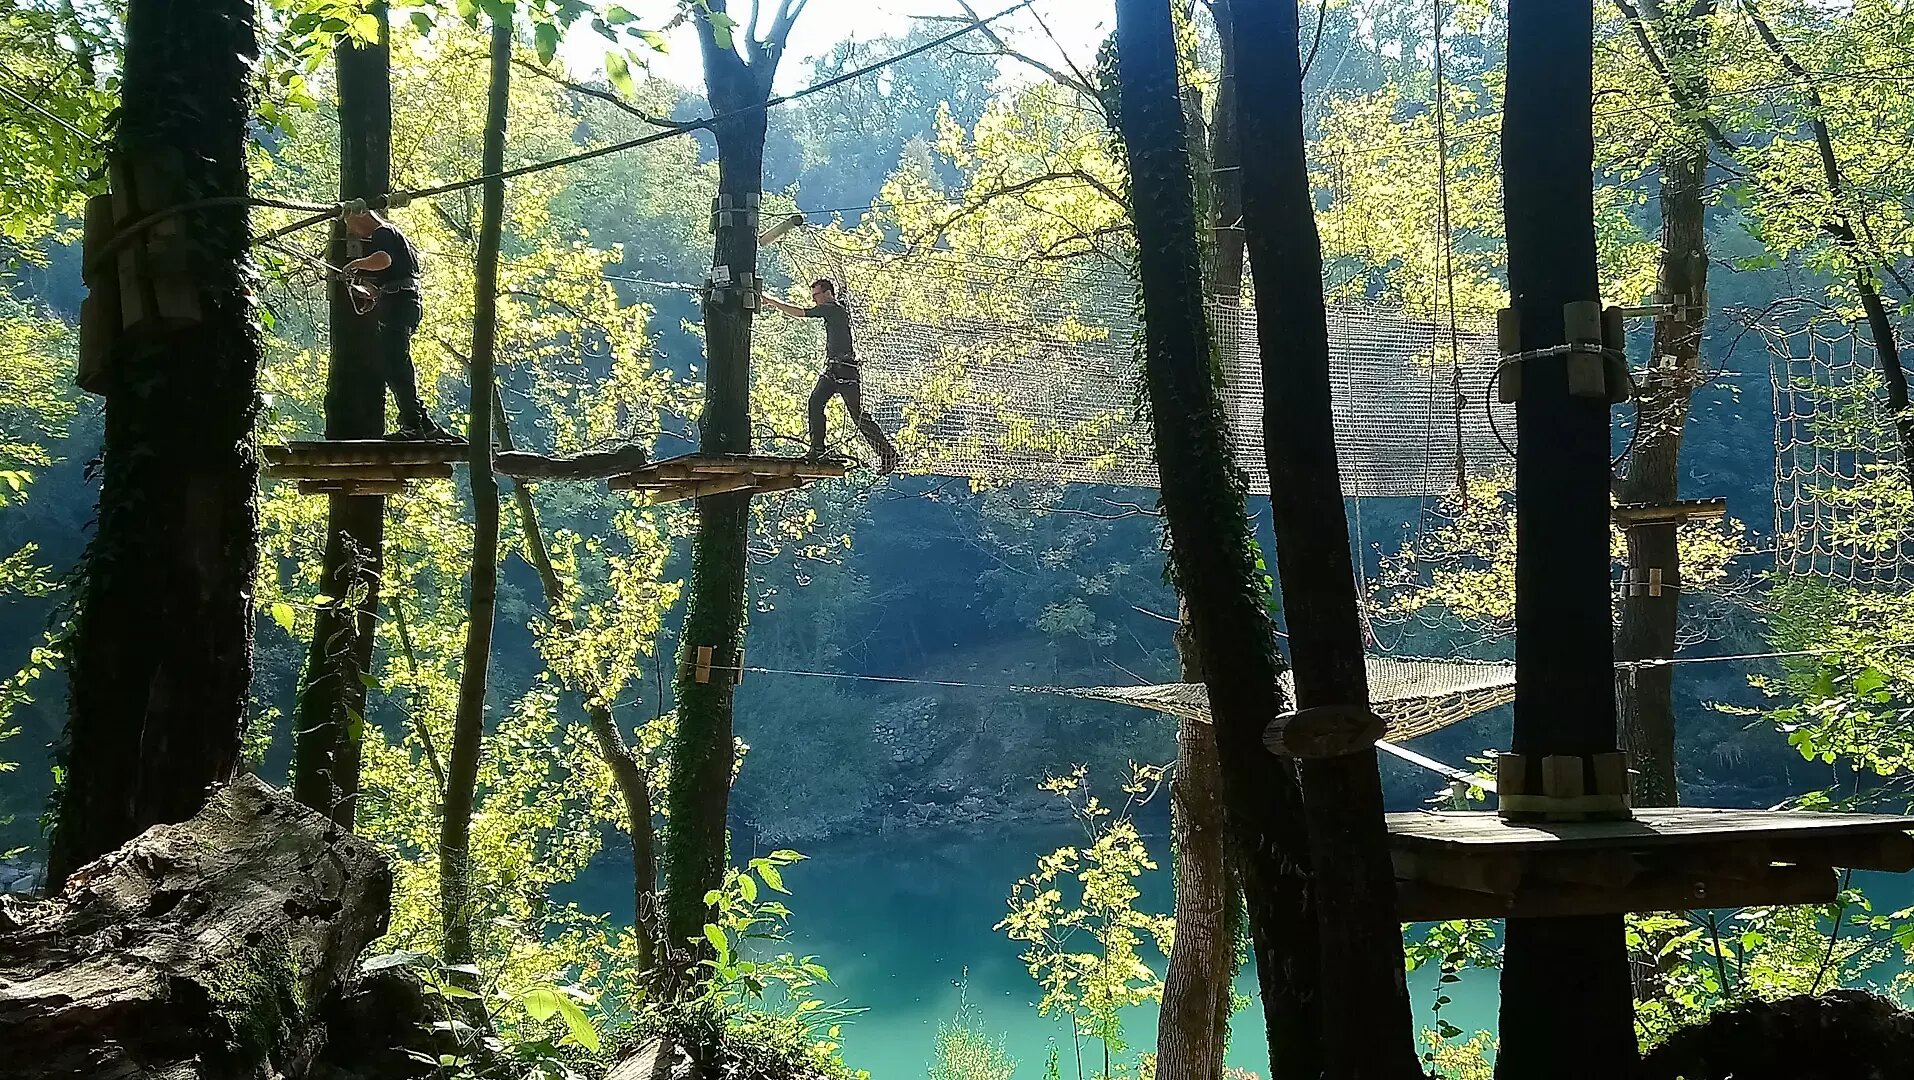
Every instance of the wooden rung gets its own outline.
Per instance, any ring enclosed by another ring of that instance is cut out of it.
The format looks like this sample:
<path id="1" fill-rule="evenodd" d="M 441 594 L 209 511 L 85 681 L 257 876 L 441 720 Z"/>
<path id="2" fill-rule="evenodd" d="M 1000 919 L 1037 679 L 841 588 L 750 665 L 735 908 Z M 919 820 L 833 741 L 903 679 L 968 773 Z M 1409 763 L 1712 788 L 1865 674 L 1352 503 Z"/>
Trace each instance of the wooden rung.
<path id="1" fill-rule="evenodd" d="M 1611 513 L 1616 524 L 1624 528 L 1684 523 L 1689 521 L 1723 518 L 1727 512 L 1727 501 L 1723 498 L 1680 500 L 1667 503 L 1622 503 L 1613 507 Z"/>

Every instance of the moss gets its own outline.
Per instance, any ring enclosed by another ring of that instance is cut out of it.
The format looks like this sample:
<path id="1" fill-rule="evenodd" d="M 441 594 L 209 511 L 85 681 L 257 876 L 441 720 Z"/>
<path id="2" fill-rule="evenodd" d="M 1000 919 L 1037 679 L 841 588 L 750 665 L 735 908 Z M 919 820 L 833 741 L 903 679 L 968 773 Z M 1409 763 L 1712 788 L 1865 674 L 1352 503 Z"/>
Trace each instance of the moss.
<path id="1" fill-rule="evenodd" d="M 249 1065 L 270 1062 L 279 1065 L 303 1024 L 307 1002 L 289 935 L 283 927 L 255 933 L 259 940 L 249 943 L 243 950 L 209 966 L 195 977 L 196 986 L 205 996 L 211 1013 L 224 1028 L 228 1050 L 234 1062 Z"/>

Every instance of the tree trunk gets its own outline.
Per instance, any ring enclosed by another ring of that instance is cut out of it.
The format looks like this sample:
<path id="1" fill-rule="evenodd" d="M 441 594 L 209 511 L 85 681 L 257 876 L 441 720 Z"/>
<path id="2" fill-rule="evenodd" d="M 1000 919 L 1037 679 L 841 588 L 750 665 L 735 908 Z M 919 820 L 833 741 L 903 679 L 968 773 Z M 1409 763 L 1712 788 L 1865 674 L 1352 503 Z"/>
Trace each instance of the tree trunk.
<path id="1" fill-rule="evenodd" d="M 653 829 L 653 803 L 645 769 L 625 741 L 611 712 L 610 704 L 600 687 L 571 687 L 583 695 L 587 724 L 602 759 L 606 763 L 628 816 L 633 849 L 634 925 L 639 973 L 646 974 L 653 967 L 657 930 L 655 835 Z M 564 587 L 550 558 L 530 488 L 523 481 L 513 484 L 513 499 L 530 558 L 544 591 L 548 615 L 564 636 L 576 634 L 576 626 L 567 609 Z M 500 449 L 508 453 L 516 449 L 508 417 L 496 388 L 493 395 L 493 415 Z"/>
<path id="2" fill-rule="evenodd" d="M 1700 374 L 1699 357 L 1707 309 L 1702 297 L 1706 286 L 1707 264 L 1703 192 L 1707 156 L 1704 144 L 1685 144 L 1664 154 L 1659 198 L 1663 228 L 1659 290 L 1674 307 L 1657 319 L 1653 363 L 1638 390 L 1638 442 L 1628 458 L 1626 478 L 1617 485 L 1617 497 L 1624 502 L 1667 503 L 1678 499 L 1680 452 L 1692 391 Z M 1618 701 L 1625 714 L 1621 727 L 1635 771 L 1633 802 L 1645 806 L 1677 805 L 1675 722 L 1672 698 L 1673 667 L 1664 664 L 1618 669 Z M 1615 642 L 1618 661 L 1665 660 L 1673 655 L 1678 625 L 1681 578 L 1676 524 L 1640 525 L 1627 531 L 1628 565 L 1632 570 L 1662 569 L 1664 584 L 1661 596 L 1626 595 Z"/>
<path id="3" fill-rule="evenodd" d="M 183 821 L 203 806 L 209 785 L 229 780 L 237 770 L 252 661 L 252 579 L 257 563 L 256 460 L 252 432 L 260 354 L 247 259 L 247 210 L 231 205 L 190 210 L 162 225 L 154 240 L 169 232 L 202 317 L 192 325 L 125 336 L 115 344 L 107 374 L 104 450 L 97 530 L 87 556 L 73 641 L 65 786 L 60 797 L 47 878 L 51 884 L 155 824 Z M 177 201 L 245 195 L 250 63 L 257 54 L 252 5 L 234 0 L 132 0 L 127 9 L 121 109 L 113 153 L 120 164 L 177 162 L 178 200 L 151 193 L 152 211 Z"/>
<path id="4" fill-rule="evenodd" d="M 1222 1075 L 1236 964 L 1235 937 L 1240 899 L 1228 865 L 1220 758 L 1212 725 L 1182 719 L 1178 725 L 1178 754 L 1172 782 L 1174 917 L 1176 930 L 1160 1003 L 1157 1068 L 1161 1076 L 1216 1080 Z M 1240 292 L 1243 267 L 1240 176 L 1234 112 L 1235 44 L 1228 0 L 1215 0 L 1211 7 L 1222 52 L 1217 101 L 1211 117 L 1207 146 L 1203 140 L 1200 100 L 1194 100 L 1185 124 L 1196 170 L 1196 191 L 1206 193 L 1213 226 L 1206 256 L 1206 293 L 1211 303 L 1233 302 Z M 1181 682 L 1205 682 L 1186 602 L 1179 597 L 1179 618 L 1175 638 Z"/>
<path id="5" fill-rule="evenodd" d="M 1513 751 L 1525 754 L 1597 754 L 1617 750 L 1609 595 L 1609 405 L 1604 398 L 1570 396 L 1564 360 L 1526 363 L 1517 410 L 1517 673 Z M 1598 300 L 1592 197 L 1592 8 L 1537 0 L 1510 0 L 1508 89 L 1502 136 L 1510 286 L 1525 351 L 1565 343 L 1564 304 Z M 1503 1080 L 1630 1077 L 1638 1065 L 1629 974 L 1621 916 L 1508 921 L 1497 1074 Z"/>
<path id="6" fill-rule="evenodd" d="M 1243 491 L 1232 464 L 1224 414 L 1212 381 L 1190 170 L 1177 79 L 1173 30 L 1167 5 L 1155 0 L 1120 0 L 1117 6 L 1118 72 L 1122 90 L 1120 125 L 1129 166 L 1144 312 L 1144 357 L 1175 577 L 1187 601 L 1210 696 L 1229 827 L 1246 894 L 1274 1073 L 1311 1077 L 1321 1073 L 1316 1035 L 1315 994 L 1319 956 L 1310 899 L 1300 793 L 1291 770 L 1263 749 L 1263 727 L 1283 709 L 1273 631 L 1255 570 Z"/>
<path id="7" fill-rule="evenodd" d="M 470 858 L 470 831 L 485 724 L 485 703 L 497 593 L 499 519 L 498 488 L 492 469 L 492 400 L 495 390 L 498 265 L 504 215 L 504 180 L 495 178 L 483 186 L 475 275 L 475 302 L 469 402 L 469 475 L 475 514 L 469 618 L 447 774 L 440 847 L 440 893 L 444 959 L 451 964 L 470 964 L 473 958 Z M 510 12 L 494 17 L 490 41 L 491 63 L 481 172 L 490 175 L 503 171 L 513 39 Z"/>
<path id="8" fill-rule="evenodd" d="M 676 681 L 678 729 L 672 748 L 669 829 L 666 836 L 664 917 L 666 958 L 688 983 L 698 978 L 697 960 L 708 953 L 701 930 L 707 919 L 706 893 L 719 888 L 724 877 L 730 785 L 735 764 L 733 669 L 739 664 L 745 626 L 749 493 L 740 492 L 697 499 L 691 581 Z M 707 17 L 698 21 L 710 106 L 720 116 L 747 110 L 715 126 L 719 197 L 741 204 L 761 192 L 766 119 L 763 109 L 783 42 L 774 41 L 749 64 L 728 44 L 720 48 Z M 733 291 L 711 294 L 704 307 L 707 355 L 705 404 L 700 419 L 700 450 L 705 453 L 745 454 L 751 451 L 749 386 L 752 312 Z M 749 215 L 727 215 L 720 219 L 714 239 L 713 267 L 726 267 L 732 281 L 757 272 L 757 236 Z M 713 648 L 714 667 L 707 682 L 696 681 L 693 660 L 700 645 Z M 713 0 L 713 12 L 723 12 L 723 3 Z"/>
<path id="9" fill-rule="evenodd" d="M 33 1080 L 72 1077 L 164 1077 L 170 1080 L 258 1080 L 304 1075 L 325 1034 L 315 1021 L 353 971 L 360 951 L 385 932 L 392 878 L 378 851 L 249 775 L 222 789 L 190 821 L 152 828 L 120 849 L 71 873 L 66 890 L 44 902 L 0 902 L 0 1079 Z"/>
<path id="10" fill-rule="evenodd" d="M 1326 310 L 1322 296 L 1322 258 L 1304 152 L 1297 6 L 1287 1 L 1244 5 L 1235 15 L 1240 48 L 1266 59 L 1237 73 L 1243 172 L 1242 195 L 1246 242 L 1256 278 L 1256 310 L 1264 389 L 1263 434 L 1271 486 L 1271 506 L 1298 708 L 1369 707 L 1363 640 L 1333 428 Z M 1372 747 L 1362 752 L 1301 761 L 1300 768 L 1320 924 L 1323 1063 L 1326 1075 L 1351 1078 L 1420 1077 L 1405 979 L 1379 770 Z"/>
<path id="11" fill-rule="evenodd" d="M 351 830 L 355 820 L 366 693 L 363 677 L 371 667 L 382 577 L 384 498 L 380 495 L 328 495 L 327 538 L 319 589 L 336 600 L 318 610 L 294 721 L 293 793 L 300 800 Z M 391 109 L 387 5 L 375 2 L 368 10 L 380 23 L 378 42 L 362 46 L 341 43 L 336 54 L 341 201 L 384 194 L 390 187 Z M 329 316 L 331 352 L 326 400 L 326 438 L 337 440 L 376 439 L 383 433 L 385 386 L 378 358 L 383 355 L 378 319 L 356 313 L 343 281 L 331 283 Z M 334 224 L 330 262 L 338 267 L 356 256 L 341 226 Z"/>

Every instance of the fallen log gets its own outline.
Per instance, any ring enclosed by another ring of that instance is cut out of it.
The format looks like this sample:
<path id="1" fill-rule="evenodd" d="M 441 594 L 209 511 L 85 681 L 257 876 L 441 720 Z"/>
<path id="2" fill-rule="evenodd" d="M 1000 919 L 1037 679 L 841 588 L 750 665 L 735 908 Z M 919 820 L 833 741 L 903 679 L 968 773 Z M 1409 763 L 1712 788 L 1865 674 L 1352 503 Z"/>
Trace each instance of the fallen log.
<path id="1" fill-rule="evenodd" d="M 255 778 L 243 777 L 217 792 L 199 814 L 182 824 L 157 826 L 72 875 L 61 893 L 43 901 L 0 898 L 0 1079 L 21 1080 L 81 1076 L 103 1080 L 261 1080 L 303 1077 L 325 1037 L 318 1018 L 351 974 L 360 951 L 386 930 L 392 875 L 376 849 Z"/>

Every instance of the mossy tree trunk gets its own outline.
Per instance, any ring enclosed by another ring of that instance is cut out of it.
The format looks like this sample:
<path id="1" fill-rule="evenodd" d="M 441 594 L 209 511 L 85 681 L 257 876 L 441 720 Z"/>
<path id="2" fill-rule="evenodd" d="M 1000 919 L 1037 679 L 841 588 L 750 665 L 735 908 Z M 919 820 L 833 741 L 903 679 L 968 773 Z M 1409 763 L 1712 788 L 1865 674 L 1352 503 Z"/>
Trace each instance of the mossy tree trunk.
<path id="1" fill-rule="evenodd" d="M 1559 359 L 1525 365 L 1518 404 L 1516 654 L 1518 683 L 1512 748 L 1516 753 L 1585 755 L 1617 751 L 1610 603 L 1609 504 L 1610 407 L 1604 398 L 1569 395 L 1565 362 Z M 1565 343 L 1564 304 L 1599 301 L 1592 194 L 1592 8 L 1540 0 L 1510 0 L 1508 30 L 1508 94 L 1501 137 L 1510 285 L 1524 351 Z M 1504 1080 L 1602 1080 L 1633 1075 L 1638 1064 L 1629 969 L 1620 915 L 1512 920 L 1507 923 L 1497 1075 Z"/>
<path id="2" fill-rule="evenodd" d="M 733 673 L 740 661 L 746 619 L 747 545 L 750 494 L 741 492 L 697 499 L 690 588 L 676 679 L 678 731 L 671 748 L 670 825 L 665 843 L 664 950 L 684 985 L 699 979 L 696 961 L 708 953 L 702 932 L 708 913 L 705 896 L 722 885 L 726 861 L 729 794 L 735 762 Z M 749 38 L 742 18 L 721 38 L 707 15 L 696 17 L 712 113 L 727 118 L 712 126 L 718 150 L 718 195 L 734 206 L 755 200 L 761 191 L 767 117 L 764 109 L 791 24 L 803 7 L 802 0 L 782 0 L 762 41 Z M 704 454 L 750 453 L 750 353 L 753 313 L 737 289 L 713 291 L 705 301 L 706 385 L 699 446 Z M 758 251 L 754 214 L 729 214 L 718 220 L 713 246 L 713 278 L 736 282 L 756 275 Z M 707 682 L 696 681 L 692 659 L 700 645 L 713 648 L 714 668 Z M 724 0 L 710 0 L 709 13 L 727 18 Z M 758 12 L 754 9 L 748 26 L 755 34 Z"/>
<path id="3" fill-rule="evenodd" d="M 335 601 L 318 609 L 295 715 L 294 796 L 300 801 L 352 829 L 356 812 L 366 691 L 364 676 L 371 668 L 381 585 L 385 499 L 381 495 L 328 495 L 327 537 L 319 589 Z M 341 201 L 382 195 L 390 189 L 391 127 L 390 63 L 387 5 L 375 2 L 368 11 L 379 23 L 378 41 L 363 45 L 341 43 L 335 54 L 338 102 Z M 355 312 L 343 280 L 330 286 L 329 322 L 331 351 L 326 400 L 326 439 L 378 439 L 383 431 L 385 391 L 379 319 Z M 341 226 L 334 224 L 330 262 L 337 267 L 357 256 Z"/>
<path id="4" fill-rule="evenodd" d="M 1228 1036 L 1241 899 L 1229 869 L 1220 758 L 1212 725 L 1185 719 L 1178 721 L 1176 762 L 1172 783 L 1174 913 L 1176 933 L 1166 969 L 1158 1022 L 1157 1067 L 1161 1075 L 1211 1080 L 1221 1077 Z M 1205 252 L 1205 290 L 1212 303 L 1233 303 L 1240 293 L 1244 258 L 1241 227 L 1241 189 L 1235 115 L 1235 42 L 1229 0 L 1214 0 L 1210 5 L 1222 52 L 1217 99 L 1205 133 L 1201 96 L 1185 87 L 1186 128 L 1193 159 L 1195 188 L 1213 225 Z M 1203 683 L 1205 677 L 1186 602 L 1180 598 L 1175 640 L 1182 683 Z"/>
<path id="5" fill-rule="evenodd" d="M 1369 708 L 1361 623 L 1333 428 L 1327 319 L 1322 293 L 1322 257 L 1305 157 L 1297 5 L 1287 0 L 1244 4 L 1235 14 L 1239 48 L 1263 59 L 1236 72 L 1245 238 L 1256 281 L 1256 309 L 1263 382 L 1263 428 L 1277 557 L 1299 708 Z M 1323 1063 L 1326 1075 L 1350 1078 L 1420 1077 L 1406 986 L 1379 770 L 1373 747 L 1358 752 L 1301 761 L 1300 769 L 1320 926 Z"/>
<path id="6" fill-rule="evenodd" d="M 470 449 L 469 474 L 475 521 L 468 624 L 447 774 L 440 842 L 440 894 L 444 960 L 455 965 L 473 961 L 473 918 L 470 869 L 470 833 L 485 726 L 485 703 L 497 594 L 500 515 L 496 478 L 492 470 L 492 400 L 495 390 L 498 266 L 504 216 L 504 180 L 492 179 L 483 186 L 476 261 L 473 342 L 471 354 L 468 440 Z M 503 171 L 513 42 L 510 11 L 494 16 L 490 44 L 491 57 L 486 121 L 480 167 L 483 174 L 494 175 Z"/>
<path id="7" fill-rule="evenodd" d="M 648 974 L 653 968 L 658 927 L 654 809 L 647 771 L 619 730 L 604 692 L 599 687 L 580 686 L 588 727 L 602 760 L 606 763 L 627 814 L 633 850 L 634 924 L 638 974 Z M 529 556 L 543 589 L 548 617 L 568 638 L 576 633 L 562 582 L 550 557 L 530 487 L 522 480 L 513 484 L 512 498 Z M 502 452 L 517 449 L 501 397 L 494 389 L 492 405 L 497 442 Z"/>
<path id="8" fill-rule="evenodd" d="M 113 349 L 107 380 L 103 466 L 97 530 L 89 550 L 72 642 L 65 786 L 59 799 L 49 870 L 50 884 L 157 823 L 183 822 L 203 805 L 210 785 L 231 779 L 237 770 L 252 662 L 252 580 L 257 561 L 256 460 L 252 431 L 261 350 L 247 258 L 248 222 L 244 206 L 226 205 L 186 211 L 170 227 L 202 318 L 193 325 L 125 336 Z M 252 5 L 234 0 L 131 0 L 127 7 L 121 107 L 112 156 L 122 165 L 176 161 L 179 201 L 246 195 L 246 128 L 251 116 L 250 65 L 258 53 Z"/>
<path id="9" fill-rule="evenodd" d="M 1232 463 L 1224 414 L 1213 383 L 1190 169 L 1170 13 L 1164 0 L 1118 0 L 1117 10 L 1119 121 L 1130 172 L 1143 301 L 1145 368 L 1175 576 L 1189 607 L 1192 627 L 1208 683 L 1229 828 L 1248 905 L 1274 1073 L 1310 1077 L 1320 1074 L 1315 1015 L 1319 956 L 1308 890 L 1307 853 L 1300 794 L 1292 771 L 1263 748 L 1263 728 L 1283 707 L 1273 629 L 1255 566 L 1242 486 Z"/>
<path id="10" fill-rule="evenodd" d="M 1692 394 L 1700 378 L 1700 352 L 1708 311 L 1705 296 L 1708 269 L 1704 197 L 1708 150 L 1705 133 L 1697 128 L 1662 153 L 1658 198 L 1662 227 L 1658 291 L 1667 305 L 1655 323 L 1653 358 L 1637 389 L 1639 433 L 1615 493 L 1621 502 L 1668 503 L 1679 498 L 1680 452 Z M 1621 728 L 1634 770 L 1633 799 L 1638 806 L 1672 806 L 1678 803 L 1672 666 L 1662 665 L 1618 669 L 1618 705 L 1623 711 Z M 1633 570 L 1662 569 L 1664 585 L 1661 595 L 1624 596 L 1615 640 L 1618 661 L 1665 660 L 1673 655 L 1679 620 L 1680 562 L 1676 524 L 1636 526 L 1627 532 L 1627 565 Z M 1660 50 L 1650 50 L 1676 98 L 1688 108 L 1700 108 L 1708 94 L 1702 61 L 1710 4 L 1693 13 L 1667 11 L 1661 0 L 1644 0 L 1643 9 L 1659 37 Z M 1648 28 L 1638 17 L 1633 21 L 1648 48 Z"/>

